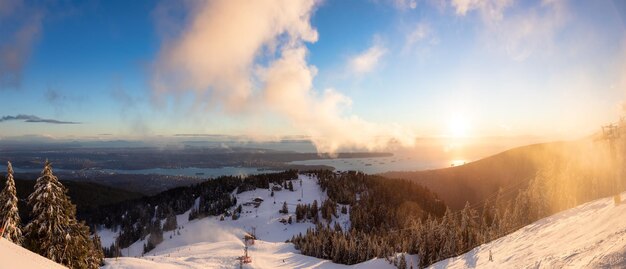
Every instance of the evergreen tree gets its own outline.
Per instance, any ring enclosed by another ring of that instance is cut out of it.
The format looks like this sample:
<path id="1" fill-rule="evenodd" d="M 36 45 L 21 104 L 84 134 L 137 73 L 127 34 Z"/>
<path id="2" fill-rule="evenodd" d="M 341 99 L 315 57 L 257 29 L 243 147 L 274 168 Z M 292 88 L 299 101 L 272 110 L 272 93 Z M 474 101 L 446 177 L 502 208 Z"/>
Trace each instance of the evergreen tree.
<path id="1" fill-rule="evenodd" d="M 407 264 L 406 259 L 404 254 L 401 254 L 400 257 L 400 259 L 397 266 L 398 269 L 407 269 Z"/>
<path id="2" fill-rule="evenodd" d="M 515 204 L 513 214 L 513 219 L 512 221 L 515 226 L 519 226 L 525 224 L 530 223 L 529 214 L 530 211 L 528 198 L 527 191 L 523 190 L 519 190 L 517 196 L 515 200 Z"/>
<path id="3" fill-rule="evenodd" d="M 104 255 L 101 240 L 98 234 L 94 233 L 92 240 L 93 245 L 92 254 L 90 255 L 92 260 L 92 264 L 96 265 L 97 262 L 98 264 L 97 268 L 104 265 Z"/>
<path id="4" fill-rule="evenodd" d="M 0 226 L 3 229 L 2 234 L 6 239 L 16 244 L 21 245 L 23 241 L 20 218 L 17 205 L 19 200 L 16 196 L 16 192 L 15 183 L 13 177 L 13 172 L 11 163 L 7 162 L 7 174 L 5 187 L 0 194 Z"/>
<path id="5" fill-rule="evenodd" d="M 310 210 L 311 216 L 313 220 L 314 223 L 318 223 L 319 218 L 318 215 L 318 204 L 317 200 L 314 200 L 311 206 Z"/>
<path id="6" fill-rule="evenodd" d="M 282 208 L 279 213 L 286 214 L 288 214 L 288 208 L 286 202 L 286 200 L 283 204 Z"/>
<path id="7" fill-rule="evenodd" d="M 462 243 L 461 247 L 464 252 L 475 246 L 479 243 L 478 233 L 480 228 L 478 222 L 478 215 L 477 211 L 471 208 L 469 202 L 467 202 L 461 214 L 461 233 Z"/>
<path id="8" fill-rule="evenodd" d="M 156 221 L 152 223 L 150 230 L 150 235 L 147 241 L 147 245 L 144 245 L 144 253 L 146 253 L 153 249 L 160 243 L 163 241 L 163 231 L 161 226 L 161 222 L 160 220 L 156 220 Z"/>
<path id="9" fill-rule="evenodd" d="M 34 187 L 34 191 L 28 198 L 28 204 L 32 209 L 31 214 L 32 220 L 26 227 L 26 244 L 29 249 L 56 262 L 65 261 L 67 258 L 64 252 L 71 239 L 69 234 L 71 224 L 70 215 L 71 207 L 65 195 L 65 190 L 56 177 L 53 175 L 50 163 L 46 161 L 44 168 Z"/>
<path id="10" fill-rule="evenodd" d="M 163 229 L 165 231 L 171 231 L 177 228 L 177 220 L 176 215 L 172 212 L 166 219 L 165 224 L 164 222 Z M 223 220 L 223 216 L 222 214 L 221 220 Z"/>
<path id="11" fill-rule="evenodd" d="M 532 178 L 530 182 L 528 188 L 529 211 L 529 216 L 532 222 L 548 215 L 549 214 L 548 205 L 549 203 L 547 193 L 547 185 L 546 183 L 548 176 L 545 175 L 546 171 L 539 171 L 536 177 Z"/>
<path id="12" fill-rule="evenodd" d="M 28 198 L 28 204 L 32 209 L 31 213 L 32 221 L 25 227 L 26 239 L 26 245 L 30 250 L 56 262 L 72 268 L 98 268 L 102 261 L 99 255 L 94 257 L 94 253 L 101 253 L 101 250 L 94 250 L 94 244 L 89 235 L 89 228 L 83 223 L 77 221 L 75 217 L 76 209 L 67 196 L 65 188 L 53 174 L 51 165 L 47 160 L 43 170 L 35 184 L 34 191 Z"/>
<path id="13" fill-rule="evenodd" d="M 442 245 L 439 254 L 439 258 L 447 258 L 453 256 L 457 253 L 457 247 L 458 241 L 456 228 L 457 228 L 456 220 L 453 213 L 448 209 L 447 209 L 442 219 L 441 224 L 439 228 L 439 232 L 442 241 Z"/>

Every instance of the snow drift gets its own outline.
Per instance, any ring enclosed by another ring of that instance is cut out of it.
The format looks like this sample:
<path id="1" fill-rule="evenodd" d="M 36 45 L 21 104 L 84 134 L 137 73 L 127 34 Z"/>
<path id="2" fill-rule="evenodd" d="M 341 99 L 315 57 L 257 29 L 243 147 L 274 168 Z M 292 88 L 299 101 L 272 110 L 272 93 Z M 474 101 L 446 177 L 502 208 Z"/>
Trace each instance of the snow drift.
<path id="1" fill-rule="evenodd" d="M 46 269 L 67 268 L 54 262 L 28 250 L 9 241 L 4 238 L 0 238 L 0 269 L 18 268 L 41 269 Z"/>

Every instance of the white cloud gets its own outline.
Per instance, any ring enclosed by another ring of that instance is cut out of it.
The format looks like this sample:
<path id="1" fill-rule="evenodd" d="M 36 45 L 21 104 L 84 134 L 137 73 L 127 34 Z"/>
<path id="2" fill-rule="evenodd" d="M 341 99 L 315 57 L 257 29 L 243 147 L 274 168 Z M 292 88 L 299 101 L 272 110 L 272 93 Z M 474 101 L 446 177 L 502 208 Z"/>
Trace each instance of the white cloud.
<path id="1" fill-rule="evenodd" d="M 237 1 L 201 1 L 190 7 L 193 17 L 178 38 L 164 40 L 154 71 L 154 86 L 158 92 L 185 90 L 191 90 L 198 94 L 204 95 L 208 94 L 219 101 L 227 109 L 239 110 L 246 105 L 252 93 L 252 69 L 255 59 L 263 49 L 268 48 L 280 41 L 282 46 L 295 46 L 303 42 L 316 42 L 318 33 L 309 25 L 309 19 L 316 1 L 255 1 L 251 3 Z M 284 36 L 286 40 L 279 38 Z"/>
<path id="2" fill-rule="evenodd" d="M 490 27 L 491 37 L 490 42 L 497 42 L 508 56 L 517 61 L 522 61 L 533 55 L 539 54 L 548 55 L 557 48 L 554 46 L 556 34 L 564 27 L 569 18 L 564 1 L 544 1 L 541 5 L 503 19 L 501 23 Z"/>
<path id="3" fill-rule="evenodd" d="M 439 39 L 434 31 L 427 22 L 420 22 L 408 30 L 405 36 L 404 45 L 402 49 L 402 54 L 416 53 L 421 56 L 429 53 L 431 48 L 439 43 Z"/>
<path id="4" fill-rule="evenodd" d="M 196 102 L 213 104 L 218 108 L 252 118 L 268 113 L 287 119 L 295 129 L 312 139 L 320 153 L 334 153 L 342 148 L 381 149 L 395 141 L 407 144 L 413 144 L 413 134 L 399 127 L 371 123 L 349 113 L 351 99 L 330 88 L 321 93 L 312 88 L 317 69 L 306 62 L 307 50 L 305 43 L 316 43 L 318 36 L 309 19 L 316 8 L 317 0 L 295 1 L 290 0 L 274 1 L 217 0 L 197 2 L 188 8 L 190 16 L 181 27 L 172 27 L 171 23 L 158 23 L 172 29 L 183 29 L 180 34 L 172 36 L 164 35 L 164 40 L 153 70 L 153 88 L 157 97 L 164 95 L 194 95 Z M 357 61 L 360 71 L 370 70 L 384 53 L 384 48 L 376 46 L 366 52 L 364 57 Z"/>
<path id="5" fill-rule="evenodd" d="M 413 31 L 407 36 L 406 40 L 406 44 L 407 46 L 411 46 L 418 42 L 423 40 L 427 38 L 430 35 L 431 31 L 430 27 L 425 23 L 420 23 L 418 24 L 417 24 Z"/>
<path id="6" fill-rule="evenodd" d="M 452 6 L 458 16 L 465 16 L 470 12 L 475 11 L 480 14 L 484 27 L 483 35 L 487 43 L 485 47 L 498 49 L 517 61 L 523 61 L 532 55 L 540 52 L 547 53 L 552 49 L 555 35 L 565 24 L 569 18 L 565 0 L 545 0 L 534 6 L 520 7 L 514 12 L 507 12 L 514 6 L 512 0 L 452 0 Z"/>
<path id="7" fill-rule="evenodd" d="M 374 70 L 380 61 L 381 57 L 385 55 L 387 51 L 385 47 L 379 44 L 375 44 L 362 53 L 351 58 L 349 62 L 349 67 L 351 71 L 355 74 L 363 74 L 368 73 Z"/>
<path id="8" fill-rule="evenodd" d="M 401 10 L 415 9 L 417 6 L 417 1 L 415 0 L 392 0 L 393 2 L 394 7 L 395 7 Z"/>
<path id="9" fill-rule="evenodd" d="M 509 7 L 514 2 L 511 0 L 452 0 L 451 4 L 455 9 L 457 15 L 464 16 L 469 12 L 473 10 L 478 10 L 485 21 L 490 23 L 500 21 L 503 17 L 505 9 Z"/>
<path id="10" fill-rule="evenodd" d="M 18 26 L 13 29 L 9 27 L 6 32 L 6 36 L 0 39 L 0 90 L 7 88 L 15 89 L 20 87 L 23 69 L 31 54 L 31 49 L 41 33 L 43 18 L 43 13 L 36 9 L 25 7 L 21 1 L 8 1 L 0 0 L 0 26 L 4 23 L 14 23 Z"/>

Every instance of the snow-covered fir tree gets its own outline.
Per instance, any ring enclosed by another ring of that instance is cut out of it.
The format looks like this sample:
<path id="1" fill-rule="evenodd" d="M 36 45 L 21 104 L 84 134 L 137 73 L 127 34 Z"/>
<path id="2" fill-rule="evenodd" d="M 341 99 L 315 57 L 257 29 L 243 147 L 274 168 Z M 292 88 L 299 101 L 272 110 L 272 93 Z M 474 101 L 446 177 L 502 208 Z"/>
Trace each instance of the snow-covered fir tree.
<path id="1" fill-rule="evenodd" d="M 102 249 L 102 245 L 101 240 L 98 234 L 94 232 L 94 234 L 91 241 L 92 241 L 93 247 L 91 250 L 91 254 L 89 258 L 90 260 L 90 264 L 94 264 L 92 265 L 98 264 L 101 266 L 105 265 L 104 264 L 104 253 Z"/>
<path id="2" fill-rule="evenodd" d="M 25 227 L 26 245 L 30 250 L 54 261 L 72 268 L 99 268 L 102 261 L 101 256 L 93 253 L 102 253 L 102 249 L 95 247 L 89 235 L 89 228 L 83 223 L 75 219 L 76 209 L 66 194 L 66 189 L 53 174 L 51 165 L 47 160 L 44 169 L 35 184 L 34 191 L 28 198 L 28 204 L 32 209 L 31 213 L 32 221 Z"/>
<path id="3" fill-rule="evenodd" d="M 407 269 L 407 263 L 406 259 L 405 254 L 401 254 L 400 257 L 397 267 L 399 269 Z"/>
<path id="4" fill-rule="evenodd" d="M 2 233 L 3 237 L 12 242 L 21 245 L 23 240 L 21 228 L 21 223 L 17 205 L 18 203 L 18 199 L 16 193 L 15 183 L 13 177 L 13 171 L 11 163 L 7 162 L 7 170 L 6 183 L 4 188 L 0 194 L 0 225 L 3 229 Z"/>
<path id="5" fill-rule="evenodd" d="M 65 190 L 56 177 L 53 175 L 50 163 L 46 162 L 45 166 L 34 187 L 34 191 L 28 198 L 28 204 L 32 209 L 31 214 L 32 220 L 26 227 L 26 246 L 31 250 L 56 262 L 61 262 L 66 258 L 64 252 L 66 246 L 71 238 L 69 234 L 70 222 L 69 211 L 67 198 L 65 195 Z"/>

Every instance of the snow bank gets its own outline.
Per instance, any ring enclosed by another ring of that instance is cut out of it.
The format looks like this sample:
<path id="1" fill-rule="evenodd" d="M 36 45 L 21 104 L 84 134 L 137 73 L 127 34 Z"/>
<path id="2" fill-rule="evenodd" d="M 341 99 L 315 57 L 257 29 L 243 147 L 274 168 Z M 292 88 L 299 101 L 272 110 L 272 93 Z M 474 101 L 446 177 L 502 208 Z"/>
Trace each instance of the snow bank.
<path id="1" fill-rule="evenodd" d="M 0 238 L 0 268 L 18 268 L 41 269 L 46 269 L 67 268 L 48 259 L 6 240 L 5 238 Z"/>
<path id="2" fill-rule="evenodd" d="M 430 268 L 581 268 L 626 268 L 626 201 L 619 205 L 614 205 L 613 197 L 593 201 L 540 220 L 522 228 L 514 233 L 475 248 L 468 253 L 436 263 Z M 491 249 L 493 261 L 489 261 L 489 253 Z M 621 194 L 623 202 L 626 197 L 626 192 Z"/>

